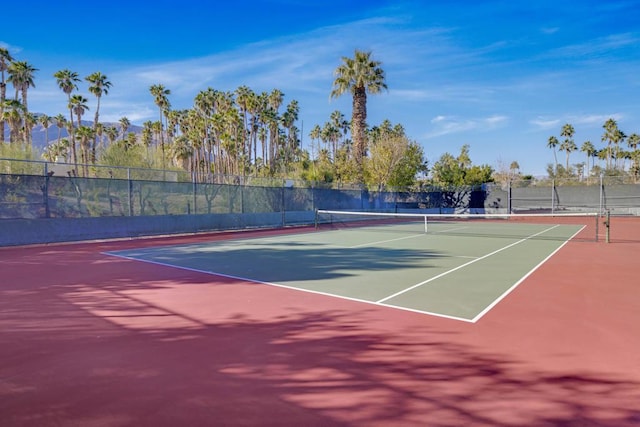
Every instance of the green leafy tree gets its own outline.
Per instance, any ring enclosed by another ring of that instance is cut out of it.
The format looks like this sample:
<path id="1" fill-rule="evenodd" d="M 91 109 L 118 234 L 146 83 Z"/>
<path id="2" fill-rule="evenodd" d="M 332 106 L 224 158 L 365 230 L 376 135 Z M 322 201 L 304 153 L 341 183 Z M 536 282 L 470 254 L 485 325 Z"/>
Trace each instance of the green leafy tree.
<path id="1" fill-rule="evenodd" d="M 493 181 L 493 168 L 488 165 L 473 165 L 469 153 L 469 146 L 464 144 L 461 149 L 460 154 L 456 157 L 448 153 L 443 154 L 438 161 L 435 162 L 431 170 L 433 183 L 443 189 L 443 202 L 444 206 L 453 207 L 460 207 L 474 188 L 482 184 Z"/>
<path id="2" fill-rule="evenodd" d="M 371 139 L 369 156 L 365 161 L 365 177 L 369 186 L 374 186 L 381 190 L 385 187 L 408 187 L 414 184 L 418 173 L 426 173 L 427 167 L 422 148 L 419 144 L 408 139 L 402 127 L 392 128 L 386 120 L 382 127 L 370 133 Z"/>

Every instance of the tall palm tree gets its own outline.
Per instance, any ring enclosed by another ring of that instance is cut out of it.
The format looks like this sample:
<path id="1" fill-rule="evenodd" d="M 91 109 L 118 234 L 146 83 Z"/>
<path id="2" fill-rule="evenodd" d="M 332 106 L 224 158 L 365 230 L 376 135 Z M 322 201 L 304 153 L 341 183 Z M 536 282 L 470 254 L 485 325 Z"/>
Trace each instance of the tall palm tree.
<path id="1" fill-rule="evenodd" d="M 563 142 L 561 143 L 560 148 L 561 151 L 565 151 L 566 155 L 566 167 L 565 169 L 568 174 L 569 170 L 569 157 L 571 152 L 576 151 L 577 147 L 573 139 L 575 132 L 574 127 L 570 124 L 566 123 L 563 127 L 561 131 L 561 136 L 565 138 Z"/>
<path id="2" fill-rule="evenodd" d="M 86 126 L 81 125 L 77 128 L 76 137 L 78 138 L 80 145 L 81 158 L 81 162 L 83 166 L 83 172 L 84 176 L 88 176 L 88 163 L 90 154 L 91 142 L 95 135 L 93 128 Z"/>
<path id="3" fill-rule="evenodd" d="M 96 143 L 98 136 L 98 132 L 99 114 L 101 97 L 108 94 L 108 92 L 112 84 L 105 75 L 100 72 L 94 72 L 84 79 L 91 84 L 88 89 L 97 99 L 97 104 L 95 112 L 93 128 L 94 130 L 95 138 L 91 146 L 91 162 L 95 164 L 96 152 Z"/>
<path id="4" fill-rule="evenodd" d="M 170 104 L 168 97 L 171 93 L 169 89 L 166 89 L 164 85 L 160 84 L 152 85 L 149 89 L 151 94 L 154 98 L 154 102 L 159 109 L 160 115 L 160 123 L 161 127 L 160 138 L 160 142 L 162 154 L 162 168 L 165 169 L 165 145 L 163 133 L 162 129 L 163 123 L 163 118 L 165 111 L 169 110 Z"/>
<path id="5" fill-rule="evenodd" d="M 286 110 L 283 114 L 282 121 L 284 128 L 287 129 L 287 136 L 284 148 L 285 167 L 288 167 L 289 165 L 294 159 L 299 147 L 299 141 L 297 137 L 297 128 L 295 127 L 295 123 L 298 119 L 299 115 L 299 105 L 296 100 L 292 100 L 287 106 Z"/>
<path id="6" fill-rule="evenodd" d="M 559 143 L 558 139 L 554 136 L 550 136 L 547 143 L 547 147 L 553 149 L 554 159 L 554 173 L 557 173 L 558 166 L 557 161 L 556 147 L 557 147 Z"/>
<path id="7" fill-rule="evenodd" d="M 118 133 L 118 129 L 114 126 L 108 126 L 105 130 L 104 132 L 109 142 L 109 144 L 114 144 L 117 139 Z"/>
<path id="8" fill-rule="evenodd" d="M 76 115 L 77 121 L 77 128 L 82 127 L 81 120 L 83 115 L 89 108 L 87 104 L 88 103 L 88 99 L 81 95 L 76 94 L 76 95 L 71 96 L 69 103 L 69 109 Z M 76 146 L 75 129 L 74 131 L 74 135 L 72 135 L 73 139 L 70 139 L 73 148 L 73 152 L 76 153 Z M 77 154 L 75 154 L 73 161 L 77 166 Z M 72 116 L 71 125 L 70 129 L 74 129 L 73 122 L 73 114 Z"/>
<path id="9" fill-rule="evenodd" d="M 279 109 L 283 102 L 284 97 L 284 93 L 278 89 L 274 89 L 268 94 L 267 101 L 269 109 L 264 116 L 267 122 L 270 130 L 269 143 L 269 167 L 272 171 L 276 161 L 277 159 L 277 148 L 279 137 Z"/>
<path id="10" fill-rule="evenodd" d="M 632 150 L 631 154 L 631 158 L 633 162 L 631 169 L 633 176 L 637 179 L 640 172 L 640 151 L 637 149 L 640 144 L 640 135 L 634 133 L 628 136 L 627 142 L 628 146 Z"/>
<path id="11" fill-rule="evenodd" d="M 23 120 L 24 111 L 24 107 L 20 101 L 12 99 L 4 100 L 2 120 L 8 123 L 10 131 L 10 143 L 14 144 L 19 141 L 20 128 Z"/>
<path id="12" fill-rule="evenodd" d="M 310 139 L 311 137 L 312 160 L 315 161 L 316 159 L 314 149 L 316 142 L 320 139 L 321 133 L 321 129 L 320 127 L 317 123 L 311 130 L 309 134 Z"/>
<path id="13" fill-rule="evenodd" d="M 13 60 L 13 58 L 7 49 L 3 47 L 0 47 L 0 143 L 3 143 L 5 140 L 5 120 L 3 119 L 4 113 L 4 105 L 6 98 L 6 90 L 5 71 L 7 71 L 9 65 Z"/>
<path id="14" fill-rule="evenodd" d="M 52 120 L 48 115 L 44 114 L 43 114 L 37 119 L 38 123 L 40 123 L 45 131 L 45 145 L 49 145 L 49 128 L 51 124 Z"/>
<path id="15" fill-rule="evenodd" d="M 121 117 L 119 120 L 120 128 L 122 136 L 122 141 L 124 141 L 127 133 L 127 131 L 130 125 L 130 120 L 126 117 Z"/>
<path id="16" fill-rule="evenodd" d="M 8 66 L 9 77 L 7 81 L 12 83 L 16 91 L 15 99 L 18 100 L 18 93 L 20 93 L 22 103 L 24 108 L 25 114 L 28 114 L 28 107 L 27 92 L 30 87 L 35 87 L 34 78 L 34 74 L 38 70 L 25 61 L 14 61 Z M 31 144 L 31 129 L 25 121 L 23 128 L 25 142 L 29 147 Z"/>
<path id="17" fill-rule="evenodd" d="M 358 178 L 362 183 L 363 175 L 363 158 L 366 152 L 367 93 L 376 94 L 387 88 L 384 70 L 380 66 L 382 62 L 373 60 L 370 52 L 355 50 L 354 58 L 342 57 L 343 62 L 334 72 L 335 78 L 330 98 L 336 98 L 347 92 L 351 93 L 353 101 L 352 118 L 351 122 L 352 130 L 352 136 L 355 148 L 355 158 L 358 169 Z"/>
<path id="18" fill-rule="evenodd" d="M 587 169 L 586 173 L 587 177 L 590 175 L 589 160 L 590 159 L 592 159 L 592 164 L 593 162 L 593 158 L 597 151 L 591 141 L 585 141 L 581 146 L 580 150 L 585 153 L 587 157 L 587 161 L 586 163 Z"/>
<path id="19" fill-rule="evenodd" d="M 246 153 L 247 143 L 248 138 L 247 137 L 248 130 L 247 115 L 252 96 L 255 96 L 254 92 L 247 86 L 244 85 L 237 88 L 235 92 L 236 98 L 236 103 L 239 109 L 242 116 L 243 125 L 242 132 L 242 153 L 243 157 Z"/>
<path id="20" fill-rule="evenodd" d="M 333 126 L 339 130 L 340 130 L 343 136 L 343 142 L 347 135 L 350 127 L 350 124 L 348 120 L 346 120 L 344 114 L 338 110 L 336 110 L 330 114 L 330 120 Z"/>
<path id="21" fill-rule="evenodd" d="M 72 154 L 73 163 L 77 165 L 77 159 L 76 146 L 74 137 L 73 116 L 73 107 L 71 103 L 71 95 L 73 91 L 78 89 L 77 84 L 80 80 L 77 73 L 64 68 L 54 73 L 58 86 L 68 97 L 68 107 L 70 116 L 68 124 L 69 138 Z"/>
<path id="22" fill-rule="evenodd" d="M 54 117 L 55 124 L 58 129 L 57 142 L 58 146 L 60 144 L 62 129 L 66 127 L 66 118 L 61 114 L 59 114 Z"/>
<path id="23" fill-rule="evenodd" d="M 601 138 L 602 142 L 607 142 L 606 159 L 606 167 L 608 170 L 611 166 L 611 160 L 613 156 L 614 152 L 611 145 L 617 145 L 619 141 L 618 140 L 619 135 L 618 134 L 619 130 L 616 122 L 613 118 L 609 118 L 604 124 L 603 127 L 605 131 Z"/>

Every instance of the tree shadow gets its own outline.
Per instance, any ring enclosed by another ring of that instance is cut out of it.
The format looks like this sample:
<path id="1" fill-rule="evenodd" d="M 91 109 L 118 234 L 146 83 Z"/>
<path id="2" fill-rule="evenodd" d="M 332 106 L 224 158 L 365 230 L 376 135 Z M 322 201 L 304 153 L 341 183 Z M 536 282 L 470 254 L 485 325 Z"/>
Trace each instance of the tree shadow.
<path id="1" fill-rule="evenodd" d="M 212 280 L 210 276 L 102 256 L 88 246 L 1 253 L 4 277 L 11 279 L 0 287 L 0 424 L 4 426 L 89 425 L 129 426 L 188 425 L 256 425 L 355 426 L 359 425 L 448 426 L 466 425 L 527 426 L 632 426 L 640 422 L 640 381 L 591 372 L 558 372 L 536 368 L 514 356 L 465 343 L 458 336 L 478 332 L 469 325 L 451 329 L 413 313 L 395 314 L 389 309 L 362 305 L 225 279 Z M 34 278 L 33 273 L 46 271 L 50 274 Z"/>

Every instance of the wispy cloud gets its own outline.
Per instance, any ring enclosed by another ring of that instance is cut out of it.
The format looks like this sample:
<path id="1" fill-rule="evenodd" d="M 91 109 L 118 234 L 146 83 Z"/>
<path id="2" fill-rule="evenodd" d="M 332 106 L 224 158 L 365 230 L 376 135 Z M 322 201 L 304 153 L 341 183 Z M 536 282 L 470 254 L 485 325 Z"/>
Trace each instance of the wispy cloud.
<path id="1" fill-rule="evenodd" d="M 579 44 L 571 44 L 549 51 L 548 56 L 556 58 L 573 59 L 588 59 L 603 56 L 612 57 L 613 53 L 619 50 L 629 48 L 638 50 L 640 39 L 636 34 L 628 33 L 613 34 L 602 37 L 598 37 Z"/>
<path id="2" fill-rule="evenodd" d="M 556 128 L 560 126 L 561 120 L 559 119 L 550 119 L 540 118 L 536 118 L 529 121 L 529 123 L 533 125 L 537 128 L 541 130 L 545 130 L 549 129 Z"/>
<path id="3" fill-rule="evenodd" d="M 541 33 L 548 35 L 554 34 L 558 32 L 560 29 L 557 27 L 544 27 L 540 29 Z"/>
<path id="4" fill-rule="evenodd" d="M 623 120 L 624 115 L 620 113 L 612 113 L 610 114 L 581 114 L 565 115 L 559 118 L 550 118 L 540 117 L 529 120 L 529 123 L 539 130 L 555 130 L 559 133 L 563 124 L 570 124 L 574 126 L 593 127 L 601 127 L 608 119 L 612 118 L 617 121 Z"/>
<path id="5" fill-rule="evenodd" d="M 503 115 L 494 115 L 486 117 L 476 118 L 463 118 L 455 116 L 448 116 L 440 115 L 433 118 L 431 122 L 433 129 L 425 135 L 425 139 L 429 139 L 450 134 L 461 133 L 470 131 L 481 132 L 492 130 L 505 125 L 508 121 L 508 117 Z"/>
<path id="6" fill-rule="evenodd" d="M 19 46 L 13 45 L 4 41 L 0 40 L 0 47 L 7 49 L 14 56 L 22 51 L 22 48 Z"/>

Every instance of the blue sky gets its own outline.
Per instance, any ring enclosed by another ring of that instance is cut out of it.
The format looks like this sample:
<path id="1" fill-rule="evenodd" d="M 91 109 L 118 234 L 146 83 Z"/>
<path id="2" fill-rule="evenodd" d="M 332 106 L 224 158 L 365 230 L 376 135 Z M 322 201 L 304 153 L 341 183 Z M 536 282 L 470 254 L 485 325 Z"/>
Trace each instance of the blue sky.
<path id="1" fill-rule="evenodd" d="M 546 165 L 553 162 L 553 152 L 545 146 L 550 135 L 558 136 L 565 122 L 574 125 L 577 146 L 588 139 L 601 148 L 602 124 L 612 116 L 626 134 L 640 133 L 640 0 L 528 1 L 350 1 L 346 0 L 180 1 L 157 0 L 151 3 L 131 1 L 94 2 L 63 0 L 30 3 L 24 22 L 24 2 L 4 3 L 0 44 L 39 70 L 29 96 L 29 110 L 53 115 L 66 112 L 66 96 L 57 88 L 53 73 L 67 67 L 84 77 L 97 70 L 107 75 L 114 86 L 101 103 L 102 121 L 116 121 L 125 116 L 138 125 L 147 120 L 157 120 L 158 114 L 148 87 L 161 83 L 172 92 L 169 99 L 174 109 L 190 108 L 197 93 L 208 88 L 232 91 L 244 84 L 259 92 L 280 88 L 285 94 L 285 104 L 294 99 L 299 102 L 303 144 L 309 150 L 311 127 L 326 122 L 332 111 L 339 110 L 350 118 L 351 98 L 329 99 L 334 73 L 343 56 L 352 56 L 355 49 L 370 50 L 386 71 L 388 91 L 368 98 L 368 123 L 375 126 L 385 119 L 402 124 L 410 138 L 420 142 L 431 165 L 445 152 L 457 154 L 463 144 L 469 144 L 472 161 L 499 169 L 517 160 L 523 173 L 544 176 Z M 84 82 L 79 86 L 93 111 L 95 103 Z M 571 155 L 571 164 L 585 159 L 580 152 Z"/>

